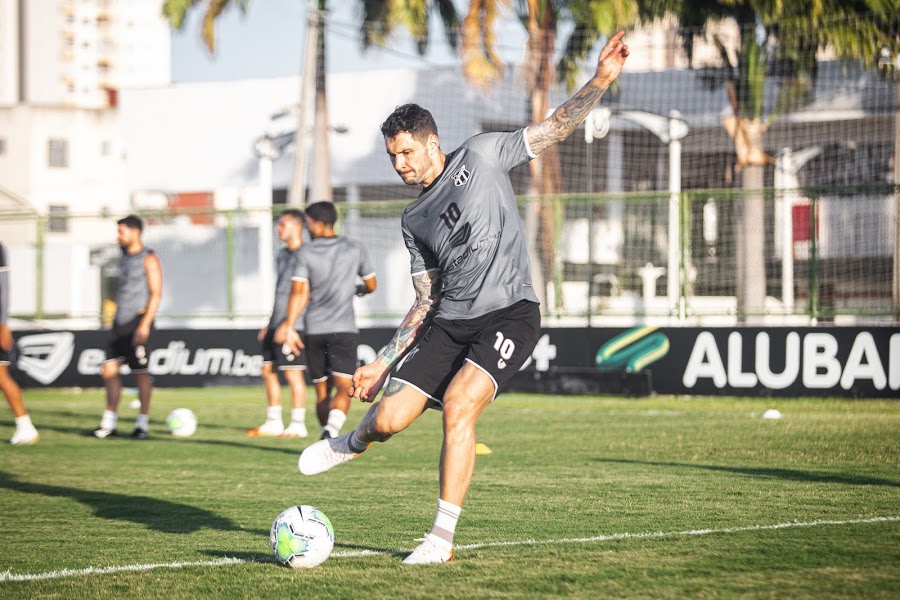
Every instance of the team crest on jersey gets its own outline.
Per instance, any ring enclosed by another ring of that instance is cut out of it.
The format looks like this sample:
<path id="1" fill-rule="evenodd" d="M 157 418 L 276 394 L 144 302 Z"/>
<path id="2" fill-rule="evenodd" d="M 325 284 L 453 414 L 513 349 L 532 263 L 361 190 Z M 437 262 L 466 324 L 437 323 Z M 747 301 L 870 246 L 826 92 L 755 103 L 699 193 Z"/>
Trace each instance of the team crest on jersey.
<path id="1" fill-rule="evenodd" d="M 468 182 L 471 172 L 467 170 L 465 165 L 463 165 L 453 173 L 452 178 L 456 187 L 458 187 L 464 185 Z"/>

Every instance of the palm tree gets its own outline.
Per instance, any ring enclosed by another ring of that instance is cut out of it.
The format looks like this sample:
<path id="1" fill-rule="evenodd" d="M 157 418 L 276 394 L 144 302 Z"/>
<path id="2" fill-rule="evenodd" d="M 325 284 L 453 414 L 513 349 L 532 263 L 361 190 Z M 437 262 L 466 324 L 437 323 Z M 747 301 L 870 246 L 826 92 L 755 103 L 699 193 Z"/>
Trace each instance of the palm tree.
<path id="1" fill-rule="evenodd" d="M 686 53 L 692 60 L 694 40 L 729 18 L 740 26 L 740 40 L 736 47 L 730 47 L 718 36 L 713 35 L 723 63 L 722 73 L 732 111 L 722 124 L 735 143 L 736 169 L 741 175 L 745 198 L 738 204 L 737 277 L 738 314 L 743 316 L 763 314 L 766 294 L 764 237 L 764 205 L 761 190 L 764 186 L 764 169 L 772 160 L 764 151 L 764 134 L 775 115 L 764 115 L 763 97 L 768 76 L 776 71 L 784 76 L 775 110 L 785 110 L 811 100 L 816 76 L 816 52 L 829 47 L 840 58 L 860 60 L 870 66 L 875 64 L 882 49 L 895 47 L 896 38 L 892 36 L 889 11 L 900 6 L 899 0 L 850 0 L 839 2 L 798 0 L 637 0 L 641 19 L 647 23 L 666 16 L 676 17 Z"/>
<path id="2" fill-rule="evenodd" d="M 398 26 L 406 29 L 413 35 L 419 52 L 425 54 L 430 36 L 428 17 L 431 12 L 437 12 L 444 26 L 446 36 L 452 48 L 456 48 L 456 32 L 460 22 L 452 0 L 409 0 L 405 2 L 386 0 L 359 0 L 363 35 L 363 49 L 386 44 Z M 327 101 L 325 82 L 325 37 L 324 32 L 326 0 L 317 0 L 317 50 L 315 58 L 315 99 L 313 171 L 314 176 L 312 189 L 313 201 L 332 199 L 330 156 L 328 140 Z M 210 53 L 215 53 L 215 22 L 227 8 L 235 6 L 244 13 L 251 0 L 163 0 L 162 13 L 173 28 L 182 29 L 188 11 L 199 7 L 204 10 L 201 28 L 201 37 Z M 296 176 L 299 171 L 305 173 L 305 153 L 299 150 L 305 134 L 302 130 L 305 119 L 300 118 L 295 143 L 295 160 L 300 163 L 295 166 L 290 198 L 302 198 L 305 191 L 295 189 L 295 184 L 305 188 L 305 178 Z"/>

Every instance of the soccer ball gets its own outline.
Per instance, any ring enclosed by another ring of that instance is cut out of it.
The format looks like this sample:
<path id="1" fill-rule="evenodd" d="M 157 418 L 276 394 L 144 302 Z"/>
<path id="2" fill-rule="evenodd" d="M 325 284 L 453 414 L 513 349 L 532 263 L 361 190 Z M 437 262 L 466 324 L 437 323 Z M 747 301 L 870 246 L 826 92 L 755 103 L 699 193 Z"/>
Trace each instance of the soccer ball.
<path id="1" fill-rule="evenodd" d="M 170 412 L 166 419 L 166 426 L 173 435 L 177 437 L 189 437 L 196 431 L 197 425 L 197 419 L 194 413 L 190 409 L 184 408 L 177 408 Z"/>
<path id="2" fill-rule="evenodd" d="M 294 568 L 309 568 L 317 566 L 326 560 L 331 553 L 334 545 L 334 530 L 330 521 L 324 513 L 312 506 L 306 505 L 296 505 L 285 510 L 277 516 L 273 523 L 270 534 L 271 547 L 279 563 Z"/>

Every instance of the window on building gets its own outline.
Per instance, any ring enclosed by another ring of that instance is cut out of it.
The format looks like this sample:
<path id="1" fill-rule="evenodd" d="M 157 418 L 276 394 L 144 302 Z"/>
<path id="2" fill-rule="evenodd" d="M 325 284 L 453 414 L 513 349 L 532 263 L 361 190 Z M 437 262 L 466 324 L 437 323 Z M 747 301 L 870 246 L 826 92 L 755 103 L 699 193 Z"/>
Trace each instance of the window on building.
<path id="1" fill-rule="evenodd" d="M 63 205 L 49 205 L 48 210 L 48 218 L 47 231 L 52 232 L 59 232 L 63 233 L 68 232 L 69 211 L 67 206 Z"/>
<path id="2" fill-rule="evenodd" d="M 61 139 L 50 139 L 48 142 L 48 167 L 65 168 L 69 167 L 68 150 L 68 144 L 67 140 Z"/>

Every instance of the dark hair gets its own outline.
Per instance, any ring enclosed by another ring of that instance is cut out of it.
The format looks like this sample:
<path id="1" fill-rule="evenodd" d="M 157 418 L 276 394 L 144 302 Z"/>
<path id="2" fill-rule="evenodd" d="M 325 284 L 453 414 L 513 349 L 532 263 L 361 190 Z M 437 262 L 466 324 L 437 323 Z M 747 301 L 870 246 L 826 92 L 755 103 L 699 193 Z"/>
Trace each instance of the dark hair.
<path id="1" fill-rule="evenodd" d="M 281 212 L 280 216 L 287 216 L 296 220 L 302 225 L 303 224 L 304 212 L 298 209 L 286 209 Z"/>
<path id="2" fill-rule="evenodd" d="M 117 225 L 123 225 L 131 229 L 143 230 L 143 221 L 137 216 L 132 214 L 125 217 L 117 221 Z"/>
<path id="3" fill-rule="evenodd" d="M 329 201 L 320 201 L 307 206 L 305 212 L 310 219 L 324 223 L 327 226 L 332 226 L 336 223 L 338 216 L 337 211 L 333 203 Z"/>
<path id="4" fill-rule="evenodd" d="M 417 104 L 406 104 L 396 108 L 381 126 L 381 131 L 385 138 L 392 138 L 403 132 L 409 132 L 416 140 L 423 141 L 430 135 L 438 133 L 437 126 L 431 113 Z"/>

